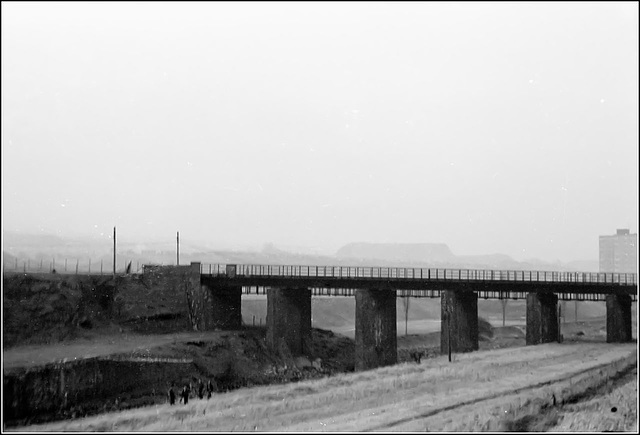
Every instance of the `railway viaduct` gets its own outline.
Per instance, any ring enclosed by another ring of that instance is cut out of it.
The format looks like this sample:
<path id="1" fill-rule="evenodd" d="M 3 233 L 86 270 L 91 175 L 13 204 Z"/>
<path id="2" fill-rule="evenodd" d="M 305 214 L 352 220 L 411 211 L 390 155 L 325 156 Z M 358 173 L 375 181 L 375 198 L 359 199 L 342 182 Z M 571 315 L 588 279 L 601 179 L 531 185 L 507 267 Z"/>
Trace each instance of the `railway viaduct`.
<path id="1" fill-rule="evenodd" d="M 526 345 L 558 341 L 557 303 L 559 299 L 605 301 L 607 342 L 628 342 L 632 340 L 631 304 L 637 298 L 637 274 L 482 270 L 323 266 L 227 265 L 205 265 L 195 262 L 188 266 L 170 266 L 181 272 L 188 303 L 191 325 L 195 331 L 241 328 L 241 295 L 253 291 L 267 293 L 267 345 L 276 352 L 285 344 L 294 356 L 306 353 L 311 339 L 311 295 L 355 296 L 356 305 L 355 322 L 355 370 L 364 370 L 397 363 L 396 300 L 397 296 L 440 297 L 442 318 L 441 333 L 441 351 L 446 354 L 450 338 L 452 352 L 467 352 L 479 349 L 477 297 L 497 299 L 526 299 Z M 145 266 L 145 271 L 162 266 Z"/>

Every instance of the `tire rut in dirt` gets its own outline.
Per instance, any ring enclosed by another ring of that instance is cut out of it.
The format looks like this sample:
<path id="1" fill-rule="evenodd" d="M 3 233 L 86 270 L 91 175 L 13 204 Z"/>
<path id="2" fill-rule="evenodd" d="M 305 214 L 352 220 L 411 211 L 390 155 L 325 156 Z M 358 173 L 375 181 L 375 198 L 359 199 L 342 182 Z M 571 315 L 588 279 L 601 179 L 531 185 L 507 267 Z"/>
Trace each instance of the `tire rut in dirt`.
<path id="1" fill-rule="evenodd" d="M 428 418 L 441 413 L 455 409 L 489 400 L 495 399 L 501 396 L 511 394 L 518 394 L 525 391 L 533 390 L 550 385 L 569 380 L 573 377 L 600 370 L 613 364 L 609 362 L 576 372 L 570 374 L 561 378 L 551 380 L 508 391 L 503 391 L 482 397 L 436 409 L 419 415 L 399 419 L 395 421 L 363 430 L 364 432 L 384 430 L 406 423 L 416 420 Z M 526 422 L 528 426 L 535 421 L 534 420 Z M 633 369 L 636 367 L 632 365 L 629 369 Z M 513 429 L 517 431 L 522 429 Z M 621 360 L 626 360 L 626 357 Z"/>
<path id="2" fill-rule="evenodd" d="M 527 415 L 512 421 L 504 422 L 504 426 L 503 430 L 507 432 L 532 432 L 547 431 L 555 426 L 562 416 L 564 406 L 590 400 L 600 395 L 604 395 L 617 388 L 629 382 L 633 382 L 633 378 L 637 376 L 637 366 L 630 365 L 607 379 L 605 379 L 601 382 L 563 400 L 563 402 L 555 406 L 543 406 L 540 413 L 536 415 Z"/>

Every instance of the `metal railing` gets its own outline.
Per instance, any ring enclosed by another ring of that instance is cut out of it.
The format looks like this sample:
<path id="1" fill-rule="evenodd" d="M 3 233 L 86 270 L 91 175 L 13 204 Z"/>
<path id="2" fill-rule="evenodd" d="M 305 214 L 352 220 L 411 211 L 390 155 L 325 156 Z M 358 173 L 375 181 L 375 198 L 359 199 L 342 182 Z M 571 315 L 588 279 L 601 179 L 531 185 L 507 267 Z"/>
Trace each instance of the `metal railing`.
<path id="1" fill-rule="evenodd" d="M 478 290 L 476 292 L 479 299 L 502 299 L 523 300 L 527 298 L 528 292 L 507 290 L 508 291 L 492 290 Z M 435 289 L 395 289 L 396 297 L 401 298 L 409 297 L 416 298 L 440 298 L 443 291 Z M 606 301 L 607 293 L 557 293 L 558 300 L 567 301 Z M 312 296 L 355 296 L 356 288 L 310 287 Z M 267 295 L 269 287 L 259 286 L 242 286 L 242 294 Z M 634 302 L 638 299 L 634 293 L 631 298 Z"/>
<path id="2" fill-rule="evenodd" d="M 578 272 L 539 271 L 468 269 L 414 268 L 384 267 L 315 266 L 291 265 L 201 264 L 201 274 L 216 276 L 224 275 L 231 277 L 270 277 L 293 278 L 299 277 L 312 278 L 369 279 L 382 279 L 391 280 L 398 279 L 444 281 L 503 281 L 518 282 L 587 283 L 600 284 L 637 285 L 637 273 L 600 273 Z"/>
<path id="3" fill-rule="evenodd" d="M 93 260 L 90 258 L 66 258 L 56 257 L 48 259 L 32 260 L 29 259 L 18 262 L 18 258 L 11 262 L 7 261 L 3 262 L 3 272 L 8 273 L 18 273 L 39 274 L 52 273 L 69 275 L 73 274 L 78 275 L 111 275 L 113 272 L 113 261 Z M 116 274 L 125 273 L 130 262 L 131 263 L 130 272 L 133 274 L 142 273 L 144 265 L 143 261 L 131 259 L 126 257 L 117 261 L 116 268 Z"/>

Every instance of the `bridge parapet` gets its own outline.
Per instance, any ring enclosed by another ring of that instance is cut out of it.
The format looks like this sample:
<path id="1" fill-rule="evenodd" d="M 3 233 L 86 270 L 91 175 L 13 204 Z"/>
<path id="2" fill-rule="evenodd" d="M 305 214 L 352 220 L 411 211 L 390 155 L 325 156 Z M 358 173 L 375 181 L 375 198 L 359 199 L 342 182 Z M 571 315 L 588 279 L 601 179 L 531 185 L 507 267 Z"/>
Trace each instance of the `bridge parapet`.
<path id="1" fill-rule="evenodd" d="M 201 274 L 212 276 L 245 277 L 336 278 L 343 279 L 347 278 L 362 279 L 403 279 L 437 281 L 492 281 L 559 283 L 580 283 L 631 286 L 637 286 L 637 273 L 605 273 L 581 272 L 538 271 L 478 269 L 415 268 L 393 267 L 312 266 L 296 265 L 201 264 Z"/>

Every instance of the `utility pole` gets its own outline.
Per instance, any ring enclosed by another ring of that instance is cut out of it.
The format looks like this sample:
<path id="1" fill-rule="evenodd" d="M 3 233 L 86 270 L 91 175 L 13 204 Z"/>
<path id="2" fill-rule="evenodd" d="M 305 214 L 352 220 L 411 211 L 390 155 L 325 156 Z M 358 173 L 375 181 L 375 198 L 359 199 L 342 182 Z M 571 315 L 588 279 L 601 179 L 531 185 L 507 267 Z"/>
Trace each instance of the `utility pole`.
<path id="1" fill-rule="evenodd" d="M 452 350 L 451 337 L 451 317 L 452 317 L 450 312 L 448 312 L 447 319 L 447 331 L 448 339 L 447 337 L 448 345 L 448 361 L 451 362 L 451 354 Z"/>
<path id="2" fill-rule="evenodd" d="M 113 277 L 114 283 L 115 285 L 116 275 L 116 228 L 114 225 L 113 238 Z"/>
<path id="3" fill-rule="evenodd" d="M 177 232 L 177 258 L 176 265 L 180 266 L 179 265 L 179 232 Z"/>
<path id="4" fill-rule="evenodd" d="M 410 300 L 408 295 L 405 295 L 402 301 L 403 301 L 403 305 L 405 318 L 405 336 L 408 335 L 408 315 L 410 304 Z"/>
<path id="5" fill-rule="evenodd" d="M 503 317 L 503 327 L 505 327 L 506 323 L 506 307 L 509 299 L 503 298 L 501 301 Z"/>
<path id="6" fill-rule="evenodd" d="M 557 307 L 557 340 L 560 344 L 562 341 L 562 336 L 561 331 L 562 331 L 561 327 L 562 323 L 562 317 L 564 314 L 562 308 L 562 303 L 559 303 Z"/>

